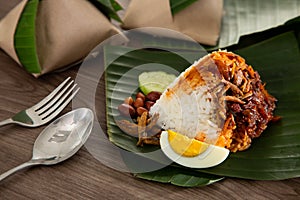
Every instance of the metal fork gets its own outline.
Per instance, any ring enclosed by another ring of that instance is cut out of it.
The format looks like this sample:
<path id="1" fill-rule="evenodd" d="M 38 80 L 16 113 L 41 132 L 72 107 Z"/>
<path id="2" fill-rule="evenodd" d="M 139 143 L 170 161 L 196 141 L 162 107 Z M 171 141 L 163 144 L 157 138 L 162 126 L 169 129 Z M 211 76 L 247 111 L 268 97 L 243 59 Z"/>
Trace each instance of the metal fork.
<path id="1" fill-rule="evenodd" d="M 35 105 L 25 110 L 21 111 L 12 117 L 0 122 L 0 126 L 8 124 L 16 124 L 27 127 L 37 127 L 42 125 L 48 122 L 58 115 L 68 104 L 74 97 L 78 92 L 80 88 L 74 82 L 69 76 L 65 81 L 60 84 L 56 89 L 43 99 Z"/>

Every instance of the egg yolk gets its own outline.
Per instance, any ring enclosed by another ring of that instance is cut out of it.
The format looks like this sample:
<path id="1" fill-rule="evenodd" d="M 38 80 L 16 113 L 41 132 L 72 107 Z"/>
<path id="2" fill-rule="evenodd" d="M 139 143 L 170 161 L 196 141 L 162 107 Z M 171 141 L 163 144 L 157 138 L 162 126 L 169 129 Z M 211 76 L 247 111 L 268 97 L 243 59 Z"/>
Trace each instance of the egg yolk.
<path id="1" fill-rule="evenodd" d="M 190 138 L 186 136 L 173 131 L 172 130 L 168 130 L 168 140 L 171 147 L 177 154 L 187 157 L 193 157 L 198 155 L 205 151 L 208 148 L 209 144 L 193 139 L 190 139 Z"/>

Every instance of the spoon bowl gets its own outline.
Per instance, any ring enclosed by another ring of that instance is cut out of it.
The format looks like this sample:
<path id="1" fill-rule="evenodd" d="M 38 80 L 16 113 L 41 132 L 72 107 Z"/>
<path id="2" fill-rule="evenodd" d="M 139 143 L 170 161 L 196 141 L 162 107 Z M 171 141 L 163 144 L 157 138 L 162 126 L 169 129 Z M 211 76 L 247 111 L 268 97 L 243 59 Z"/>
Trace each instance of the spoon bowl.
<path id="1" fill-rule="evenodd" d="M 90 109 L 84 108 L 80 108 L 67 113 L 54 121 L 45 128 L 37 138 L 34 144 L 33 150 L 33 154 L 31 160 L 16 167 L 6 172 L 0 176 L 0 181 L 17 171 L 26 167 L 42 164 L 45 165 L 51 165 L 56 164 L 65 160 L 69 158 L 75 154 L 82 146 L 88 138 L 91 132 L 93 125 L 94 117 L 93 113 Z"/>
<path id="2" fill-rule="evenodd" d="M 42 133 L 38 137 L 34 143 L 32 160 L 36 160 L 43 159 L 46 161 L 42 164 L 48 164 L 46 165 L 55 164 L 61 162 L 69 158 L 75 154 L 81 147 L 85 143 L 89 136 L 92 129 L 93 123 L 93 114 L 91 110 L 86 108 L 81 108 L 70 112 L 54 121 L 54 122 L 44 129 Z"/>

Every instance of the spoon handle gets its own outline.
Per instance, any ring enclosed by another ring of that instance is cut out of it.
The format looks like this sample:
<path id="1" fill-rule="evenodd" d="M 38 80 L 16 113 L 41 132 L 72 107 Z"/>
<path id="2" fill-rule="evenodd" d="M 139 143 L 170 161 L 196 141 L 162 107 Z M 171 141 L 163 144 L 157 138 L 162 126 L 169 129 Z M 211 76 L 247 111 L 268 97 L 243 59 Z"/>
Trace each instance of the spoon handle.
<path id="1" fill-rule="evenodd" d="M 41 163 L 31 160 L 29 160 L 29 161 L 22 164 L 11 169 L 4 173 L 0 175 L 0 181 L 4 180 L 6 178 L 16 172 L 22 169 L 32 166 L 40 164 Z"/>

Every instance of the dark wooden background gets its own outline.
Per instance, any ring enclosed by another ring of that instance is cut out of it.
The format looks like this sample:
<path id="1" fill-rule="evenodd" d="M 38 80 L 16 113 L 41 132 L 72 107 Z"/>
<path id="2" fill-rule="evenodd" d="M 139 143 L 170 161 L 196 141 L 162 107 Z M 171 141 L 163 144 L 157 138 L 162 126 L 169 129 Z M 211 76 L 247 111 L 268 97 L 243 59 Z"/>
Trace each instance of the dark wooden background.
<path id="1" fill-rule="evenodd" d="M 253 199 L 257 200 L 262 199 L 300 199 L 300 178 L 280 181 L 255 181 L 229 178 L 209 186 L 197 188 L 183 188 L 167 184 L 163 184 L 137 179 L 128 173 L 123 173 L 106 167 L 97 160 L 83 147 L 74 157 L 60 164 L 53 166 L 38 166 L 19 172 L 0 183 L 0 199 L 231 199 Z M 51 91 L 63 80 L 69 76 L 75 78 L 78 66 L 61 73 L 55 73 L 43 76 L 37 79 L 32 76 L 20 67 L 6 54 L 0 49 L 0 120 L 10 117 L 14 113 L 31 106 L 45 96 Z M 21 127 L 14 125 L 0 127 L 0 174 L 9 169 L 30 159 L 31 155 L 32 147 L 36 138 L 44 127 L 32 129 Z M 19 0 L 0 0 L 0 18 L 4 16 Z M 64 112 L 68 111 L 72 108 L 69 106 Z"/>

